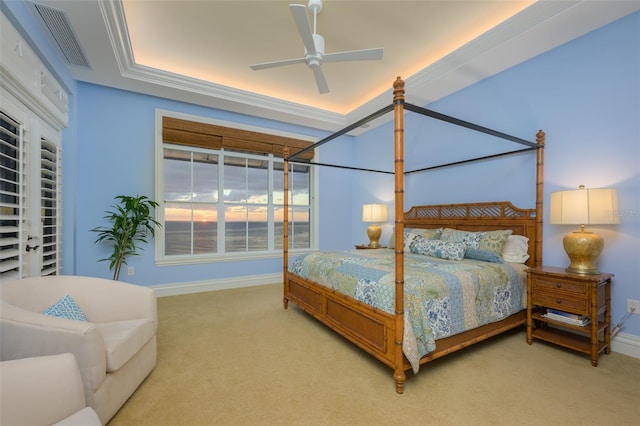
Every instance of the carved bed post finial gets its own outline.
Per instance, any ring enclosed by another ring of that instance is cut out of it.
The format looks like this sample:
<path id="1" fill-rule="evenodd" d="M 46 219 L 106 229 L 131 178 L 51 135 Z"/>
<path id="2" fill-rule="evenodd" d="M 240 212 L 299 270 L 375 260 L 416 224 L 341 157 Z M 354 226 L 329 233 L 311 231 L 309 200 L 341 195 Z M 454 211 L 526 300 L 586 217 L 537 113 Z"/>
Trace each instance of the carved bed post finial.
<path id="1" fill-rule="evenodd" d="M 395 81 L 394 80 L 393 87 L 394 91 L 393 92 L 394 96 L 393 98 L 393 102 L 395 102 L 399 100 L 404 101 L 404 96 L 405 92 L 404 87 L 405 87 L 405 83 L 399 75 Z"/>

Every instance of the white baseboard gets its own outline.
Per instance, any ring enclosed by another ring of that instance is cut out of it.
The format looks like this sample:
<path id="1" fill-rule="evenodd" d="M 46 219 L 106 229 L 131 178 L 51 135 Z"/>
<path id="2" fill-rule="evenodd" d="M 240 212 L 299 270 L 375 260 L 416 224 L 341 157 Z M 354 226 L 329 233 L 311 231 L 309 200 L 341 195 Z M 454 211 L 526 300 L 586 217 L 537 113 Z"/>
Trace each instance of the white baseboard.
<path id="1" fill-rule="evenodd" d="M 611 349 L 612 351 L 640 359 L 640 337 L 633 335 L 625 333 L 619 333 L 612 339 L 611 344 Z"/>
<path id="2" fill-rule="evenodd" d="M 283 278 L 281 273 L 269 274 L 230 278 L 210 280 L 165 284 L 150 286 L 155 292 L 157 297 L 162 297 L 212 291 L 262 285 L 278 283 L 282 283 Z"/>

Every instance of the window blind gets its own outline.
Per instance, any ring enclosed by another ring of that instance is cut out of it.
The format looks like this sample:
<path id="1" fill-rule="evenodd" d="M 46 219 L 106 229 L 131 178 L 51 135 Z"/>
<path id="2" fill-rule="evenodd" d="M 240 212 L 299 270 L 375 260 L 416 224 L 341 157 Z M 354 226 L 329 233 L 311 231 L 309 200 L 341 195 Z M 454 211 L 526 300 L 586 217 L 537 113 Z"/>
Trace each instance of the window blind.
<path id="1" fill-rule="evenodd" d="M 259 154 L 272 154 L 277 157 L 283 158 L 284 147 L 288 147 L 292 154 L 310 146 L 311 142 L 298 139 L 240 129 L 231 128 L 212 124 L 197 122 L 165 116 L 162 123 L 162 130 L 163 142 L 212 149 L 222 149 Z M 313 150 L 301 156 L 302 159 L 311 160 L 313 156 Z"/>

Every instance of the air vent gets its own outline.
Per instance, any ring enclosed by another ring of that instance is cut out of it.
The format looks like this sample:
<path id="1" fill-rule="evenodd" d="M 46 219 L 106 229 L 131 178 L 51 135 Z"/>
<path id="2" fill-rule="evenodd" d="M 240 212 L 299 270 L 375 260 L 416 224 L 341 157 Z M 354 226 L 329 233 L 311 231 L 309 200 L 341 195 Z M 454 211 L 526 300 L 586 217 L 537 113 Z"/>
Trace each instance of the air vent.
<path id="1" fill-rule="evenodd" d="M 69 64 L 86 68 L 90 68 L 88 61 L 73 30 L 68 17 L 65 11 L 61 10 L 37 3 L 32 2 L 28 2 L 35 15 L 40 18 L 42 23 L 54 42 L 58 47 Z"/>

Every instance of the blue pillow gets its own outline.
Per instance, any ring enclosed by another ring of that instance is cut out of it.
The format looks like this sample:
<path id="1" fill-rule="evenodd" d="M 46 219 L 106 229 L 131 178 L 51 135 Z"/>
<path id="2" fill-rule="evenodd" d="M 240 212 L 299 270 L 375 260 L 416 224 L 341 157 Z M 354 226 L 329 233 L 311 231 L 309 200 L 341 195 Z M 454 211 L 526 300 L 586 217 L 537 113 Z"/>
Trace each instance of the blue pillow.
<path id="1" fill-rule="evenodd" d="M 464 259 L 466 247 L 464 243 L 429 239 L 418 235 L 410 242 L 410 252 L 416 254 L 425 255 L 450 260 L 460 260 Z"/>
<path id="2" fill-rule="evenodd" d="M 88 321 L 87 317 L 72 297 L 68 294 L 46 309 L 42 313 L 46 315 L 73 320 Z"/>
<path id="3" fill-rule="evenodd" d="M 467 248 L 464 257 L 470 259 L 480 260 L 495 263 L 505 263 L 502 257 L 492 252 L 473 248 Z"/>

